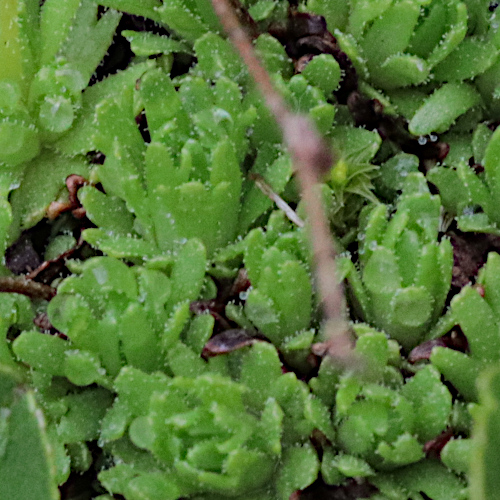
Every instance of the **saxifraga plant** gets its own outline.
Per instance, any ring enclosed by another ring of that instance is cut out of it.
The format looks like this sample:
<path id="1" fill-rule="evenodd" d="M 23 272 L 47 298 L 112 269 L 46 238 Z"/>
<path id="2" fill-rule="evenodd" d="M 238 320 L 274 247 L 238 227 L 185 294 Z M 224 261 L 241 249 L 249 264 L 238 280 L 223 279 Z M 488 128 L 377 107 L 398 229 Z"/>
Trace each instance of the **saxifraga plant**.
<path id="1" fill-rule="evenodd" d="M 435 347 L 432 352 L 431 361 L 442 373 L 461 393 L 467 401 L 477 401 L 476 377 L 482 368 L 498 360 L 498 306 L 497 287 L 499 264 L 498 254 L 490 253 L 486 264 L 479 275 L 477 285 L 464 287 L 461 292 L 452 299 L 449 311 L 441 320 L 432 333 L 432 338 L 445 332 L 458 324 L 468 340 L 468 353 L 441 347 Z"/>
<path id="2" fill-rule="evenodd" d="M 242 360 L 237 356 L 213 358 L 207 363 L 200 358 L 201 349 L 212 334 L 214 321 L 211 315 L 200 315 L 189 322 L 189 300 L 199 296 L 205 272 L 204 248 L 193 239 L 184 246 L 168 277 L 158 270 L 137 267 L 138 275 L 117 260 L 109 257 L 87 260 L 79 276 L 69 281 L 50 305 L 49 316 L 54 325 L 67 334 L 68 340 L 26 331 L 14 341 L 13 350 L 17 357 L 32 367 L 32 378 L 50 425 L 56 430 L 53 437 L 55 446 L 67 446 L 72 463 L 85 453 L 86 441 L 99 438 L 115 459 L 118 467 L 102 473 L 103 484 L 111 491 L 125 494 L 130 498 L 176 498 L 187 494 L 212 492 L 234 497 L 253 489 L 267 488 L 282 455 L 282 442 L 292 464 L 284 466 L 277 485 L 279 498 L 287 498 L 295 489 L 307 486 L 317 475 L 319 461 L 306 439 L 315 427 L 333 439 L 333 428 L 327 409 L 309 395 L 305 385 L 292 374 L 283 375 L 276 349 L 268 343 L 257 343 Z M 308 468 L 303 478 L 293 477 L 293 460 Z M 89 389 L 76 392 L 57 377 L 63 377 L 76 386 Z M 215 394 L 220 394 L 221 414 L 214 410 Z M 171 415 L 173 427 L 165 426 L 166 411 Z M 44 363 L 38 354 L 43 351 L 52 355 Z M 144 448 L 153 454 L 148 458 L 135 447 Z M 186 268 L 190 269 L 193 281 L 188 286 Z M 118 393 L 113 406 L 109 408 L 112 398 L 111 391 Z M 262 436 L 270 432 L 274 435 L 272 443 Z M 180 407 L 172 406 L 175 393 Z M 83 405 L 94 410 L 83 413 Z M 59 464 L 68 470 L 67 460 Z M 144 442 L 148 435 L 154 440 L 149 443 Z M 281 427 L 287 422 L 287 431 Z"/>
<path id="3" fill-rule="evenodd" d="M 446 197 L 446 207 L 452 215 L 456 215 L 459 228 L 465 231 L 499 234 L 497 226 L 500 220 L 497 207 L 500 158 L 499 148 L 500 142 L 500 131 L 498 127 L 493 133 L 484 125 L 479 125 L 475 130 L 471 154 L 477 164 L 485 168 L 479 175 L 466 163 L 465 158 L 457 162 L 455 169 L 433 169 L 429 174 L 429 178 Z"/>
<path id="4" fill-rule="evenodd" d="M 109 10 L 97 20 L 98 5 L 91 1 L 46 1 L 41 8 L 39 2 L 28 0 L 4 0 L 2 4 L 0 63 L 3 69 L 0 78 L 0 123 L 2 179 L 2 248 L 17 238 L 21 230 L 30 227 L 44 217 L 46 207 L 56 198 L 63 187 L 65 178 L 72 173 L 88 176 L 88 162 L 82 157 L 60 155 L 58 141 L 81 119 L 82 93 L 99 63 L 105 55 L 121 16 L 117 11 Z M 27 196 L 23 196 L 18 190 L 10 201 L 12 208 L 5 201 L 10 191 L 21 184 L 31 193 Z M 37 194 L 32 193 L 35 186 Z"/>
<path id="5" fill-rule="evenodd" d="M 437 460 L 424 460 L 426 443 L 430 443 L 448 427 L 458 428 L 457 415 L 464 409 L 452 405 L 451 394 L 441 380 L 438 371 L 432 366 L 422 366 L 413 377 L 404 380 L 399 369 L 406 363 L 399 353 L 398 343 L 388 339 L 385 334 L 364 324 L 353 326 L 357 337 L 355 351 L 364 364 L 364 376 L 352 372 L 342 373 L 328 357 L 323 360 L 317 377 L 312 378 L 309 383 L 313 393 L 329 406 L 333 406 L 334 420 L 338 435 L 336 441 L 325 448 L 321 466 L 322 479 L 329 485 L 343 484 L 347 477 L 365 478 L 377 486 L 379 493 L 374 493 L 373 498 L 420 498 L 422 492 L 434 499 L 468 498 L 464 482 Z"/>
<path id="6" fill-rule="evenodd" d="M 111 9 L 98 13 L 98 2 L 3 0 L 0 24 L 0 63 L 9 70 L 0 77 L 0 135 L 2 171 L 2 248 L 44 217 L 48 204 L 59 197 L 67 174 L 80 173 L 90 181 L 77 195 L 94 227 L 83 232 L 83 239 L 107 255 L 67 263 L 72 276 L 52 283 L 58 292 L 49 304 L 6 292 L 0 296 L 0 499 L 55 499 L 71 472 L 99 472 L 101 500 L 120 494 L 128 500 L 241 498 L 247 500 L 288 499 L 318 480 L 332 488 L 354 479 L 371 486 L 371 498 L 454 500 L 469 497 L 464 478 L 471 471 L 473 500 L 491 497 L 495 459 L 497 332 L 494 289 L 500 269 L 493 254 L 479 281 L 486 295 L 467 287 L 452 302 L 450 312 L 432 329 L 443 309 L 451 280 L 452 253 L 448 239 L 437 239 L 441 221 L 440 198 L 429 193 L 417 156 L 403 152 L 380 133 L 354 128 L 352 101 L 336 101 L 345 76 L 332 54 L 314 55 L 295 77 L 292 59 L 278 40 L 264 31 L 285 20 L 287 2 L 242 2 L 254 20 L 254 46 L 291 109 L 308 114 L 338 155 L 320 190 L 332 224 L 347 246 L 359 232 L 358 264 L 344 256 L 340 264 L 352 290 L 351 310 L 370 325 L 354 324 L 356 366 L 344 371 L 326 356 L 315 374 L 311 367 L 311 348 L 323 337 L 306 231 L 287 222 L 252 180 L 259 177 L 307 218 L 295 189 L 290 157 L 281 144 L 281 134 L 230 43 L 221 36 L 221 25 L 208 1 L 112 0 L 99 3 Z M 407 120 L 409 131 L 432 143 L 443 132 L 451 148 L 446 167 L 436 166 L 427 177 L 439 188 L 445 208 L 454 215 L 471 206 L 483 209 L 468 227 L 494 229 L 497 132 L 492 135 L 484 121 L 497 116 L 498 28 L 495 15 L 484 2 L 427 0 L 365 1 L 310 0 L 297 10 L 321 12 L 359 74 L 359 90 Z M 199 357 L 214 331 L 214 315 L 190 313 L 192 301 L 217 299 L 219 280 L 233 280 L 243 268 L 251 285 L 234 303 L 225 304 L 224 318 L 260 337 L 247 346 L 206 360 Z M 107 50 L 120 16 L 113 8 L 148 18 L 172 31 L 171 36 L 125 31 L 135 56 L 126 70 L 87 88 L 89 79 Z M 404 353 L 423 340 L 445 333 L 454 323 L 460 325 L 469 342 L 470 354 L 435 347 L 429 364 L 408 365 Z M 169 76 L 177 52 L 196 56 L 196 62 L 185 75 Z M 425 457 L 433 442 L 451 431 L 466 437 L 449 441 L 438 459 Z M 33 329 L 32 318 L 45 311 L 57 336 Z M 485 180 L 455 160 L 462 156 L 485 164 Z M 105 155 L 103 165 L 90 165 L 84 155 L 95 150 Z M 140 115 L 147 121 L 148 137 L 142 137 L 135 120 Z M 377 194 L 395 202 L 395 210 L 377 202 Z M 454 402 L 440 375 L 458 391 Z M 470 413 L 477 419 L 476 435 L 470 436 Z M 366 198 L 373 203 L 357 220 Z M 449 177 L 460 195 L 447 190 Z M 469 453 L 476 457 L 476 467 L 469 467 Z M 475 322 L 479 313 L 486 338 Z M 26 470 L 37 471 L 27 481 Z M 484 365 L 492 366 L 477 378 Z"/>
<path id="7" fill-rule="evenodd" d="M 360 231 L 359 272 L 348 256 L 343 258 L 344 272 L 349 282 L 362 319 L 385 331 L 407 349 L 411 349 L 421 341 L 425 333 L 441 315 L 450 286 L 453 261 L 452 247 L 448 239 L 437 242 L 440 222 L 440 197 L 430 194 L 424 176 L 413 173 L 407 176 L 394 213 L 388 222 L 388 207 L 382 204 L 373 207 L 365 216 L 364 228 Z"/>

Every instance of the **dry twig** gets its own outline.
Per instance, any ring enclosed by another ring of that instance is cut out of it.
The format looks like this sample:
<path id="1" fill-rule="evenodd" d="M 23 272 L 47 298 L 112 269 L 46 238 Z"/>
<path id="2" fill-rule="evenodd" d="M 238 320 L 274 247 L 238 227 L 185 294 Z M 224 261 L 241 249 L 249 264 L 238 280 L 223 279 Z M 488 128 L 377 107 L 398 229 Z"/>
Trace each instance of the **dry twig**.
<path id="1" fill-rule="evenodd" d="M 294 113 L 289 110 L 282 97 L 275 89 L 269 75 L 256 56 L 250 40 L 240 24 L 233 10 L 227 0 L 212 0 L 214 8 L 232 43 L 239 53 L 264 97 L 267 106 L 275 117 L 282 130 L 284 139 L 291 155 L 300 184 L 310 224 L 310 233 L 316 267 L 316 279 L 326 320 L 327 342 L 316 347 L 317 353 L 328 353 L 335 358 L 345 360 L 350 357 L 352 344 L 347 319 L 347 310 L 342 285 L 337 282 L 335 260 L 336 253 L 329 229 L 328 222 L 321 205 L 321 199 L 316 188 L 320 181 L 321 175 L 329 170 L 333 161 L 330 149 L 316 131 L 314 126 L 307 117 Z"/>
<path id="2" fill-rule="evenodd" d="M 33 299 L 43 299 L 49 301 L 57 294 L 56 289 L 48 285 L 44 284 L 22 277 L 0 277 L 0 292 L 6 292 L 23 294 Z"/>
<path id="3" fill-rule="evenodd" d="M 80 188 L 88 184 L 88 181 L 82 176 L 75 174 L 71 174 L 66 179 L 66 184 L 69 194 L 67 202 L 52 201 L 47 210 L 47 217 L 51 220 L 53 220 L 63 213 L 66 212 L 71 211 L 76 218 L 80 219 L 86 216 L 85 209 L 82 207 L 77 194 Z"/>
<path id="4" fill-rule="evenodd" d="M 262 192 L 264 194 L 273 201 L 280 210 L 282 210 L 288 219 L 297 226 L 301 228 L 304 227 L 304 222 L 297 214 L 272 188 L 265 180 L 261 175 L 257 174 L 250 174 L 249 177 L 254 181 L 257 186 Z"/>

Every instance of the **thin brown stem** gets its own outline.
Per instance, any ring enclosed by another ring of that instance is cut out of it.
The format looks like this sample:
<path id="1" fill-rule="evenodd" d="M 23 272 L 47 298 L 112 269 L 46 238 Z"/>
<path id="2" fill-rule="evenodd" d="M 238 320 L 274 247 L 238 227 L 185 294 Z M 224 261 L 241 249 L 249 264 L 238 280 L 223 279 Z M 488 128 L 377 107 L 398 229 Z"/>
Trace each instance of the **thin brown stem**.
<path id="1" fill-rule="evenodd" d="M 297 214 L 272 188 L 265 180 L 260 174 L 251 173 L 249 176 L 250 179 L 254 181 L 256 185 L 268 198 L 272 200 L 279 209 L 282 210 L 289 220 L 300 228 L 304 227 L 304 222 Z"/>
<path id="2" fill-rule="evenodd" d="M 214 8 L 232 43 L 236 48 L 265 99 L 266 104 L 282 129 L 284 140 L 290 152 L 300 184 L 309 221 L 312 245 L 316 268 L 316 281 L 326 319 L 327 342 L 323 345 L 324 351 L 338 358 L 346 358 L 352 350 L 347 319 L 347 309 L 342 285 L 337 282 L 335 260 L 336 253 L 326 217 L 316 187 L 320 183 L 321 175 L 330 169 L 333 162 L 331 151 L 308 118 L 290 111 L 282 97 L 275 89 L 268 73 L 257 58 L 250 40 L 243 29 L 227 0 L 212 0 Z"/>
<path id="3" fill-rule="evenodd" d="M 49 301 L 57 294 L 56 289 L 50 286 L 27 279 L 24 277 L 0 277 L 0 292 L 6 292 L 22 294 L 34 299 L 43 299 Z"/>

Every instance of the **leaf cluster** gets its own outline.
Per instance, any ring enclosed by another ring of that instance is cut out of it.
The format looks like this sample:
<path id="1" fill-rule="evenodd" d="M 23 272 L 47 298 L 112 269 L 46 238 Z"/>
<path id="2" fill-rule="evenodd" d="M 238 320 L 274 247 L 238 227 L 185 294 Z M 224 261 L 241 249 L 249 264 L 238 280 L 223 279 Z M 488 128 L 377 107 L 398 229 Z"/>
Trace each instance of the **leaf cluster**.
<path id="1" fill-rule="evenodd" d="M 52 223 L 45 258 L 59 258 L 78 241 L 88 252 L 66 260 L 67 277 L 48 280 L 57 293 L 50 301 L 2 292 L 0 299 L 0 499 L 58 499 L 60 487 L 82 472 L 97 479 L 94 497 L 107 500 L 118 494 L 129 500 L 241 498 L 247 500 L 286 499 L 319 482 L 333 489 L 355 480 L 373 486 L 375 499 L 477 500 L 495 495 L 500 306 L 500 259 L 492 252 L 475 285 L 466 287 L 446 306 L 452 278 L 453 248 L 445 235 L 446 218 L 456 218 L 460 230 L 498 234 L 499 169 L 498 84 L 500 39 L 497 14 L 476 0 L 307 0 L 290 12 L 286 1 L 242 0 L 240 15 L 262 61 L 291 110 L 308 115 L 337 157 L 317 188 L 339 249 L 339 280 L 347 280 L 355 366 L 341 366 L 316 350 L 325 340 L 308 236 L 311 224 L 296 185 L 291 161 L 276 123 L 207 0 L 81 0 L 0 0 L 0 122 L 0 240 L 3 252 L 22 232 L 45 220 L 50 203 L 68 204 L 73 194 L 86 218 L 79 234 L 64 216 Z M 122 30 L 133 54 L 126 69 L 98 81 L 91 77 L 107 52 L 122 15 L 120 11 L 155 22 L 153 31 Z M 207 359 L 204 346 L 221 332 L 244 331 L 250 342 Z M 468 349 L 451 349 L 442 336 L 458 326 L 466 337 Z M 75 195 L 63 188 L 68 174 L 84 175 L 86 183 Z M 431 342 L 431 354 L 413 363 L 408 353 L 423 341 Z M 426 156 L 419 147 L 447 143 L 449 156 Z M 363 123 L 353 104 L 362 95 L 371 118 Z M 264 184 L 288 211 L 276 210 L 255 179 Z M 289 28 L 295 16 L 312 24 L 299 35 Z M 353 87 L 346 90 L 346 61 L 356 69 Z M 310 11 L 323 15 L 334 38 L 319 27 Z M 249 282 L 243 291 L 231 292 L 242 275 Z M 46 331 L 33 326 L 34 318 L 47 317 Z M 5 260 L 1 275 L 12 279 Z M 453 435 L 441 450 L 438 442 Z"/>

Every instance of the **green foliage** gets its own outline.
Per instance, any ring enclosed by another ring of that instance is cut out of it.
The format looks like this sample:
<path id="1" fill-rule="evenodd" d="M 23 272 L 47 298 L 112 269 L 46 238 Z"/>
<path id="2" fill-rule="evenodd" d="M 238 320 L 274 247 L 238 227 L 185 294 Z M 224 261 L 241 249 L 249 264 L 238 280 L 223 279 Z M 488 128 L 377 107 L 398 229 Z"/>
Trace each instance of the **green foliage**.
<path id="1" fill-rule="evenodd" d="M 316 85 L 318 87 L 327 95 L 338 89 L 341 78 L 341 70 L 337 61 L 330 54 L 321 54 L 320 56 L 314 57 L 302 72 L 302 74 L 312 85 Z"/>
<path id="2" fill-rule="evenodd" d="M 491 253 L 476 286 L 464 287 L 441 317 L 450 287 L 453 261 L 451 242 L 440 234 L 447 216 L 455 216 L 461 230 L 499 234 L 498 180 L 500 132 L 491 125 L 500 115 L 498 14 L 481 0 L 310 0 L 299 3 L 297 11 L 322 13 L 342 52 L 329 37 L 299 31 L 274 38 L 287 25 L 288 1 L 244 0 L 240 3 L 255 20 L 254 49 L 292 110 L 309 116 L 335 153 L 335 161 L 317 188 L 340 250 L 349 249 L 338 261 L 339 278 L 347 278 L 351 318 L 367 322 L 351 325 L 355 335 L 354 364 L 347 369 L 328 356 L 313 357 L 324 340 L 308 235 L 310 222 L 297 190 L 290 156 L 282 144 L 282 134 L 246 68 L 224 33 L 209 0 L 45 0 L 0 0 L 0 245 L 2 250 L 43 219 L 52 201 L 66 202 L 65 179 L 72 173 L 89 180 L 77 195 L 89 221 L 81 239 L 92 246 L 65 263 L 72 275 L 51 281 L 58 294 L 49 302 L 12 293 L 0 293 L 0 499 L 57 499 L 71 472 L 98 471 L 98 499 L 109 500 L 116 494 L 130 500 L 220 499 L 287 500 L 319 479 L 332 487 L 362 480 L 378 488 L 374 500 L 453 500 L 470 498 L 464 479 L 471 476 L 471 499 L 493 498 L 496 494 L 500 301 L 500 256 Z M 385 131 L 355 127 L 349 99 L 343 100 L 345 65 L 350 59 L 358 74 L 356 90 L 380 101 L 387 115 L 400 115 L 418 143 L 445 141 L 451 150 L 441 165 L 385 139 Z M 117 10 L 155 21 L 155 32 L 123 30 L 134 54 L 126 69 L 94 84 L 91 78 L 107 51 L 121 17 Z M 424 340 L 439 338 L 457 324 L 468 338 L 468 352 L 435 346 L 428 361 L 409 364 L 406 354 Z M 205 343 L 217 332 L 238 327 L 254 338 L 245 346 L 205 360 Z M 78 237 L 67 217 L 51 224 L 44 258 L 56 258 L 74 246 Z M 296 228 L 261 190 L 263 182 L 307 223 Z M 316 54 L 303 68 L 290 49 L 309 50 L 308 43 L 335 47 L 334 54 Z M 464 437 L 451 439 L 436 459 L 425 455 L 450 431 Z M 46 313 L 51 328 L 43 332 L 32 323 Z M 304 30 L 322 29 L 305 15 Z M 247 277 L 250 285 L 239 292 L 235 282 Z M 482 174 L 469 167 L 471 159 L 485 167 Z M 432 195 L 427 180 L 439 189 L 440 196 Z M 212 314 L 192 313 L 200 304 Z M 454 399 L 441 377 L 456 389 Z M 394 201 L 394 206 L 381 204 L 379 197 Z M 91 163 L 89 152 L 104 160 Z M 11 273 L 3 261 L 0 275 Z"/>
<path id="3" fill-rule="evenodd" d="M 31 328 L 34 315 L 33 308 L 28 298 L 21 295 L 4 293 L 0 295 L 0 364 L 22 377 L 24 370 L 16 363 L 9 346 L 10 342 L 9 335 L 9 331 L 13 328 L 21 330 Z"/>
<path id="4" fill-rule="evenodd" d="M 226 314 L 243 327 L 261 331 L 273 344 L 280 348 L 286 360 L 296 367 L 308 369 L 304 364 L 312 343 L 316 336 L 316 331 L 310 327 L 314 325 L 314 311 L 315 299 L 311 283 L 309 246 L 305 231 L 293 228 L 282 212 L 276 211 L 270 215 L 265 231 L 261 228 L 252 229 L 246 237 L 215 255 L 215 269 L 211 272 L 234 275 L 229 265 L 242 259 L 252 287 L 241 295 L 245 302 L 244 307 L 232 305 L 226 306 Z"/>
<path id="5" fill-rule="evenodd" d="M 55 458 L 49 442 L 45 419 L 41 410 L 36 403 L 35 396 L 32 390 L 17 389 L 18 382 L 4 365 L 0 365 L 0 393 L 2 397 L 0 404 L 0 477 L 2 485 L 0 495 L 1 499 L 21 500 L 29 497 L 38 500 L 57 500 L 59 496 L 56 473 Z"/>
<path id="6" fill-rule="evenodd" d="M 360 211 L 367 201 L 377 203 L 378 199 L 374 194 L 372 180 L 376 175 L 379 167 L 372 162 L 379 149 L 382 142 L 378 133 L 349 125 L 338 125 L 333 127 L 330 134 L 333 148 L 338 154 L 338 158 L 326 178 L 323 187 L 324 204 L 325 210 L 336 229 L 341 234 L 347 233 L 347 238 L 351 238 L 352 227 L 357 221 Z"/>
<path id="7" fill-rule="evenodd" d="M 390 0 L 346 2 L 349 6 L 347 18 L 345 14 L 335 19 L 326 10 L 337 8 L 337 2 L 310 2 L 313 11 L 328 16 L 330 30 L 337 29 L 356 43 L 356 51 L 359 55 L 355 62 L 363 61 L 371 81 L 381 88 L 389 89 L 420 84 L 431 78 L 438 82 L 451 81 L 460 81 L 473 78 L 490 68 L 498 59 L 497 28 L 488 18 L 488 6 L 479 2 L 469 2 L 432 0 L 428 1 L 412 0 L 394 2 Z M 345 12 L 346 7 L 338 9 Z M 468 57 L 472 52 L 475 57 Z"/>
<path id="8" fill-rule="evenodd" d="M 102 437 L 108 441 L 109 450 L 120 460 L 116 466 L 100 473 L 100 479 L 111 492 L 124 494 L 128 498 L 167 498 L 206 493 L 218 494 L 220 498 L 233 497 L 248 498 L 254 490 L 274 491 L 275 498 L 288 499 L 292 492 L 313 482 L 318 474 L 319 461 L 306 439 L 315 427 L 330 438 L 334 435 L 327 408 L 309 394 L 304 383 L 291 374 L 282 375 L 280 362 L 275 349 L 267 343 L 258 343 L 245 352 L 228 355 L 227 363 L 201 363 L 196 371 L 188 375 L 175 369 L 173 378 L 158 374 L 148 375 L 132 367 L 123 368 L 115 381 L 116 400 L 103 421 Z M 239 368 L 233 373 L 231 360 L 236 356 Z M 123 447 L 128 449 L 128 456 L 123 455 Z M 172 357 L 184 355 L 178 350 Z"/>
<path id="9" fill-rule="evenodd" d="M 97 169 L 97 175 L 106 191 L 105 195 L 89 188 L 83 195 L 82 202 L 90 217 L 100 228 L 86 231 L 85 238 L 111 255 L 118 257 L 149 257 L 177 249 L 182 242 L 193 237 L 201 238 L 209 253 L 234 239 L 237 233 L 242 178 L 239 165 L 247 146 L 246 131 L 254 119 L 255 109 L 242 107 L 240 90 L 235 84 L 224 78 L 219 79 L 214 89 L 199 77 L 186 78 L 177 93 L 168 76 L 156 68 L 143 75 L 138 96 L 144 106 L 152 141 L 145 146 L 133 124 L 132 95 L 120 103 L 105 99 L 97 113 L 97 120 L 102 128 L 99 141 L 106 155 L 106 162 Z M 120 214 L 128 209 L 135 217 L 123 218 Z M 160 95 L 154 91 L 158 86 L 164 90 Z M 115 137 L 117 127 L 121 127 L 122 133 Z M 139 165 L 137 160 L 143 156 L 144 160 Z M 132 142 L 124 141 L 128 134 Z"/>
<path id="10" fill-rule="evenodd" d="M 497 486 L 498 479 L 494 472 L 496 469 L 499 458 L 496 441 L 498 435 L 499 417 L 498 419 L 499 381 L 498 363 L 484 371 L 481 375 L 477 385 L 479 393 L 480 405 L 475 411 L 476 425 L 472 442 L 472 451 L 470 455 L 470 470 L 471 492 L 475 499 L 481 500 L 492 496 Z"/>
<path id="11" fill-rule="evenodd" d="M 450 309 L 446 316 L 441 320 L 443 325 L 459 325 L 467 338 L 470 353 L 468 354 L 437 346 L 432 352 L 431 361 L 441 372 L 460 392 L 467 401 L 477 401 L 478 396 L 476 382 L 477 377 L 482 368 L 495 363 L 499 360 L 498 333 L 500 306 L 498 295 L 498 283 L 500 267 L 500 259 L 497 253 L 489 253 L 488 261 L 482 271 L 479 282 L 484 289 L 484 297 L 481 296 L 475 288 L 470 286 L 463 288 L 461 292 L 452 299 Z M 440 330 L 439 324 L 435 333 Z"/>
<path id="12" fill-rule="evenodd" d="M 417 499 L 422 498 L 422 493 L 430 498 L 438 500 L 464 500 L 468 498 L 468 491 L 465 485 L 459 478 L 444 467 L 438 462 L 430 460 L 426 460 L 418 463 L 387 474 L 380 474 L 373 481 L 381 492 L 381 498 L 392 498 L 400 500 L 411 498 Z"/>
<path id="13" fill-rule="evenodd" d="M 271 203 L 249 179 L 243 180 L 240 164 L 251 154 L 255 162 L 248 173 L 262 176 L 278 194 L 284 190 L 292 174 L 289 156 L 283 153 L 276 137 L 276 125 L 267 121 L 267 111 L 255 92 L 244 96 L 234 79 L 238 80 L 240 62 L 234 54 L 213 62 L 213 45 L 219 43 L 230 49 L 226 42 L 215 35 L 206 35 L 197 41 L 194 48 L 199 62 L 195 74 L 182 78 L 178 91 L 170 79 L 160 68 L 148 70 L 141 78 L 139 90 L 123 94 L 120 100 L 105 97 L 98 101 L 94 117 L 99 126 L 93 133 L 96 148 L 107 154 L 105 164 L 96 168 L 95 177 L 104 185 L 105 195 L 91 188 L 82 189 L 82 202 L 91 220 L 100 227 L 85 231 L 84 238 L 113 257 L 146 258 L 176 250 L 184 240 L 195 237 L 203 241 L 209 255 L 233 240 L 271 207 Z M 304 78 L 299 76 L 284 84 L 291 100 L 297 99 L 302 110 L 308 110 L 327 127 L 331 126 L 333 105 L 327 104 L 320 90 L 308 87 Z M 151 143 L 144 145 L 134 125 L 134 101 L 139 102 L 148 121 Z M 84 123 L 85 128 L 67 137 L 64 146 L 66 150 L 77 151 L 82 133 L 88 128 Z M 275 47 L 263 44 L 260 49 L 270 56 Z M 134 216 L 122 216 L 126 209 Z M 253 130 L 249 141 L 248 130 L 251 126 Z M 164 92 L 160 95 L 156 90 L 161 87 Z M 91 94 L 89 105 L 96 98 Z M 215 80 L 212 86 L 206 79 Z M 259 152 L 253 152 L 258 144 Z"/>
<path id="14" fill-rule="evenodd" d="M 409 126 L 410 132 L 416 135 L 422 135 L 429 134 L 433 132 L 444 132 L 449 129 L 456 119 L 474 106 L 480 103 L 480 95 L 470 86 L 463 83 L 447 83 L 434 92 L 418 109 L 410 121 Z"/>
<path id="15" fill-rule="evenodd" d="M 81 92 L 86 86 L 93 72 L 103 57 L 120 18 L 120 14 L 110 10 L 96 23 L 97 5 L 91 1 L 82 2 L 69 0 L 64 2 L 46 1 L 42 7 L 29 0 L 9 0 L 5 5 L 6 11 L 2 17 L 2 44 L 1 65 L 9 70 L 4 72 L 0 80 L 2 100 L 1 106 L 3 147 L 0 161 L 8 165 L 17 166 L 34 158 L 44 142 L 51 143 L 72 126 L 78 109 L 81 105 Z"/>
<path id="16" fill-rule="evenodd" d="M 95 383 L 108 387 L 124 364 L 136 367 L 148 372 L 167 368 L 166 353 L 176 343 L 189 317 L 189 302 L 199 296 L 202 287 L 206 264 L 205 249 L 198 240 L 190 240 L 180 250 L 175 261 L 169 266 L 168 273 L 163 270 L 137 267 L 132 269 L 113 257 L 98 257 L 85 261 L 79 275 L 67 279 L 60 285 L 57 297 L 49 303 L 48 313 L 51 323 L 68 337 L 68 341 L 34 332 L 24 332 L 14 341 L 13 348 L 18 358 L 42 372 L 55 376 L 65 376 L 73 383 L 79 386 L 85 386 Z M 41 351 L 48 352 L 51 356 L 40 357 Z"/>
<path id="17" fill-rule="evenodd" d="M 456 120 L 472 113 L 482 116 L 484 108 L 490 117 L 498 118 L 498 109 L 499 41 L 497 15 L 488 10 L 488 4 L 477 1 L 412 0 L 402 1 L 383 0 L 339 2 L 335 0 L 308 0 L 303 7 L 326 17 L 328 26 L 352 61 L 361 77 L 369 84 L 383 91 L 382 100 L 410 121 L 410 132 L 420 135 L 446 131 L 453 126 Z"/>
<path id="18" fill-rule="evenodd" d="M 424 456 L 423 445 L 437 436 L 452 423 L 452 397 L 435 368 L 427 365 L 418 370 L 414 376 L 404 381 L 399 370 L 402 360 L 394 341 L 387 338 L 385 334 L 362 324 L 353 326 L 357 337 L 355 350 L 364 366 L 363 375 L 352 373 L 344 373 L 327 358 L 323 360 L 318 375 L 309 382 L 313 393 L 335 409 L 334 420 L 339 435 L 335 447 L 325 449 L 321 467 L 322 475 L 327 484 L 335 485 L 343 483 L 349 477 L 364 477 L 377 486 L 383 498 L 419 498 L 418 492 L 428 492 L 431 498 L 453 499 L 466 497 L 463 483 L 436 461 L 422 460 Z M 438 486 L 441 482 L 447 486 L 441 490 Z"/>
<path id="19" fill-rule="evenodd" d="M 339 482 L 346 476 L 355 477 L 359 474 L 358 469 L 365 460 L 363 475 L 374 476 L 374 470 L 388 470 L 418 462 L 424 457 L 422 445 L 436 436 L 445 429 L 449 421 L 452 407 L 451 395 L 440 379 L 438 371 L 430 366 L 424 367 L 404 384 L 402 378 L 394 378 L 394 361 L 391 357 L 389 341 L 384 334 L 361 325 L 355 328 L 358 338 L 355 350 L 366 364 L 367 379 L 363 380 L 351 374 L 340 375 L 335 402 L 335 417 L 338 427 L 339 445 L 344 452 L 343 461 L 350 457 L 351 462 L 357 466 L 350 472 L 337 462 L 336 467 L 340 473 L 333 484 Z M 321 390 L 321 373 L 313 391 Z"/>
<path id="20" fill-rule="evenodd" d="M 295 253 L 302 243 L 300 233 L 285 233 L 270 248 L 265 248 L 266 238 L 261 229 L 255 229 L 247 236 L 244 260 L 252 286 L 245 303 L 245 314 L 276 346 L 288 341 L 309 327 L 311 321 L 312 307 L 312 291 L 308 269 L 303 263 L 298 260 Z"/>
<path id="21" fill-rule="evenodd" d="M 396 210 L 388 221 L 388 206 L 376 204 L 365 216 L 364 228 L 360 234 L 359 271 L 348 257 L 342 258 L 341 265 L 359 307 L 359 313 L 364 319 L 378 328 L 382 329 L 408 349 L 418 344 L 429 327 L 434 324 L 441 314 L 450 285 L 453 260 L 451 244 L 447 239 L 437 242 L 440 220 L 440 198 L 430 194 L 423 175 L 412 173 L 407 176 Z"/>
<path id="22" fill-rule="evenodd" d="M 497 201 L 500 191 L 499 187 L 500 175 L 499 171 L 500 165 L 500 130 L 498 129 L 492 134 L 484 127 L 477 127 L 473 141 L 474 157 L 484 165 L 484 174 L 478 175 L 463 161 L 457 162 L 456 169 L 435 169 L 429 173 L 429 178 L 438 188 L 446 193 L 447 201 L 447 208 L 452 213 L 458 215 L 457 221 L 460 228 L 465 231 L 480 232 L 495 234 L 499 233 L 497 226 L 500 222 L 500 215 Z"/>
<path id="23" fill-rule="evenodd" d="M 47 206 L 58 196 L 66 177 L 73 173 L 88 175 L 88 163 L 80 158 L 67 158 L 55 153 L 59 148 L 59 141 L 81 120 L 83 103 L 82 93 L 106 52 L 121 16 L 117 11 L 109 10 L 97 20 L 98 5 L 91 0 L 79 1 L 48 1 L 43 4 L 30 0 L 5 0 L 2 5 L 0 65 L 4 68 L 0 77 L 0 164 L 2 168 L 2 199 L 6 200 L 9 191 L 21 185 L 12 200 L 12 212 L 5 206 L 3 218 L 12 222 L 9 232 L 3 227 L 0 233 L 2 244 L 15 239 L 21 230 L 30 227 L 43 218 Z"/>

